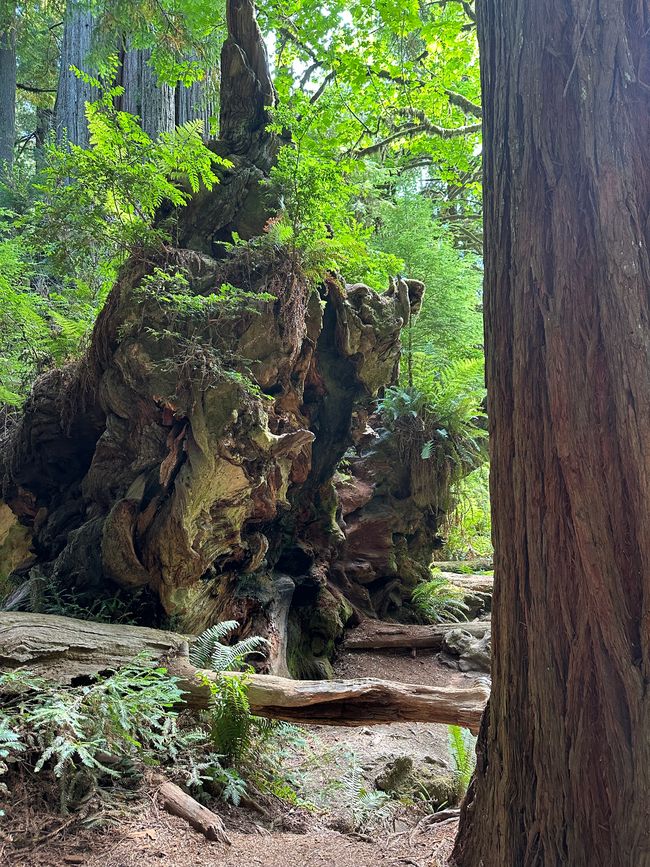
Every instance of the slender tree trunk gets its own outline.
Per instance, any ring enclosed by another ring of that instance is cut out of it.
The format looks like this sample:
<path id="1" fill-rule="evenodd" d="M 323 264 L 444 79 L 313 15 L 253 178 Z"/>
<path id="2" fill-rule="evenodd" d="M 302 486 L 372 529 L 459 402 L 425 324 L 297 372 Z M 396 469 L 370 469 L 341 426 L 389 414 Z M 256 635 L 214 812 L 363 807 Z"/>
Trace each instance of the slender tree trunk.
<path id="1" fill-rule="evenodd" d="M 45 144 L 51 129 L 53 117 L 53 112 L 51 108 L 37 107 L 36 112 L 35 147 L 34 151 L 36 168 L 41 171 L 45 164 Z"/>
<path id="2" fill-rule="evenodd" d="M 452 863 L 460 867 L 643 867 L 650 864 L 648 793 L 650 786 L 650 520 L 650 261 L 648 255 L 650 203 L 650 41 L 650 10 L 647 0 L 483 0 L 478 6 L 484 107 L 487 371 L 491 432 L 495 559 L 493 619 L 493 689 L 477 746 L 477 772 L 465 803 Z"/>
<path id="3" fill-rule="evenodd" d="M 15 3 L 8 2 L 0 12 L 0 176 L 4 173 L 5 167 L 12 166 L 16 131 L 15 112 L 16 84 L 16 48 L 15 25 Z"/>
<path id="4" fill-rule="evenodd" d="M 85 72 L 93 72 L 88 67 L 88 57 L 91 49 L 94 24 L 93 14 L 74 1 L 70 0 L 67 6 L 60 63 L 60 72 L 55 111 L 55 122 L 58 141 L 66 140 L 73 144 L 88 147 L 89 137 L 84 104 L 94 98 L 91 86 L 76 77 L 69 67 L 74 66 Z"/>

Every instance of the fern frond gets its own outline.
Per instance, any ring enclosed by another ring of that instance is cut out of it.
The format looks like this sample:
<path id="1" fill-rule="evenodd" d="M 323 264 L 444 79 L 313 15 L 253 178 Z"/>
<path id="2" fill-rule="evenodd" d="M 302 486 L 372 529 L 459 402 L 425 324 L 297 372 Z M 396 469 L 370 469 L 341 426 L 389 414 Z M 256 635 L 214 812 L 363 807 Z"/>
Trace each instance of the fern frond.
<path id="1" fill-rule="evenodd" d="M 197 667 L 205 667 L 209 662 L 215 643 L 219 643 L 239 626 L 238 621 L 233 620 L 229 621 L 225 621 L 215 624 L 206 630 L 197 638 L 190 651 L 190 662 Z"/>

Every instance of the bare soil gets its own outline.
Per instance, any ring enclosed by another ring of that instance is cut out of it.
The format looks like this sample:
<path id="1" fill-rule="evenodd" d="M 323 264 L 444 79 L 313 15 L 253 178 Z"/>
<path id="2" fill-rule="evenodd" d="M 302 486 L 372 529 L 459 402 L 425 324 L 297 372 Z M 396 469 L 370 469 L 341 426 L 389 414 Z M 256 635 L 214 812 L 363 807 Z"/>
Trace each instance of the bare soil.
<path id="1" fill-rule="evenodd" d="M 413 799 L 383 802 L 359 818 L 344 780 L 356 769 L 363 785 L 375 797 L 374 780 L 386 765 L 400 757 L 409 756 L 416 766 L 423 763 L 438 768 L 443 775 L 452 773 L 446 726 L 400 723 L 354 729 L 306 725 L 303 743 L 288 749 L 284 760 L 306 806 L 291 805 L 271 795 L 239 809 L 215 801 L 208 806 L 223 817 L 232 845 L 210 842 L 182 821 L 165 813 L 156 802 L 154 786 L 144 787 L 136 801 L 103 811 L 112 821 L 99 828 L 86 827 L 82 816 L 62 816 L 42 804 L 17 803 L 0 827 L 0 864 L 15 867 L 63 867 L 76 864 L 85 867 L 218 867 L 410 867 L 442 867 L 446 864 L 456 831 L 456 819 L 432 824 L 430 804 Z M 338 677 L 368 676 L 419 684 L 467 684 L 468 676 L 441 666 L 433 653 L 421 652 L 414 658 L 408 653 L 342 653 L 335 670 Z"/>

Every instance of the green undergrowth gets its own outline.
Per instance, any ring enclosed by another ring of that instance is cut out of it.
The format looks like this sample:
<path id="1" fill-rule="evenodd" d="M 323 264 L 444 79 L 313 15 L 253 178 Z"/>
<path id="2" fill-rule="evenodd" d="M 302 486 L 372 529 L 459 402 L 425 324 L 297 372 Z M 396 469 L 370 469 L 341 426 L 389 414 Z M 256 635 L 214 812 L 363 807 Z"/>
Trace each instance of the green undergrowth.
<path id="1" fill-rule="evenodd" d="M 467 730 L 455 725 L 448 725 L 448 739 L 450 752 L 454 766 L 454 775 L 458 788 L 460 797 L 464 796 L 472 777 L 476 764 L 476 756 L 475 752 L 476 738 Z"/>
<path id="2" fill-rule="evenodd" d="M 419 583 L 413 590 L 411 601 L 413 607 L 425 620 L 432 623 L 462 621 L 467 620 L 468 606 L 463 602 L 464 593 L 463 589 L 448 582 L 444 577 L 433 574 L 430 580 Z"/>
<path id="3" fill-rule="evenodd" d="M 198 639 L 192 651 L 192 662 L 212 669 L 218 676 L 209 682 L 211 698 L 209 711 L 193 713 L 183 709 L 183 692 L 178 678 L 143 654 L 114 673 L 88 677 L 82 684 L 66 686 L 50 682 L 23 669 L 0 674 L 0 801 L 8 812 L 14 787 L 39 780 L 39 790 L 51 793 L 62 813 L 78 810 L 93 798 L 119 801 L 125 794 L 141 788 L 147 768 L 159 766 L 203 803 L 216 797 L 238 806 L 259 791 L 292 804 L 306 805 L 290 775 L 285 773 L 283 758 L 287 744 L 300 742 L 300 732 L 295 727 L 255 717 L 249 708 L 246 685 L 249 657 L 264 648 L 265 640 L 254 636 L 229 645 L 224 642 L 238 627 L 235 621 L 215 625 Z"/>
<path id="4" fill-rule="evenodd" d="M 445 540 L 444 547 L 437 553 L 440 560 L 461 560 L 492 556 L 490 499 L 489 490 L 489 467 L 485 464 L 458 481 L 451 493 L 456 507 L 445 517 L 440 531 Z"/>

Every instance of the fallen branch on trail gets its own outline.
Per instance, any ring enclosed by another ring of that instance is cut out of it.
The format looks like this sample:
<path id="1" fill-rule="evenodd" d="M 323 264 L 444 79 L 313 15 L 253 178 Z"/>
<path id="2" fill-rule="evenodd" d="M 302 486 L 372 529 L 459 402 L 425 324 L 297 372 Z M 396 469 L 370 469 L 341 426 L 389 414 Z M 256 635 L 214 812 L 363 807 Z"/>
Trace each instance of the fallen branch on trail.
<path id="1" fill-rule="evenodd" d="M 210 691 L 200 677 L 215 681 L 220 675 L 194 668 L 189 661 L 187 636 L 140 627 L 98 623 L 51 615 L 0 611 L 0 670 L 22 667 L 48 679 L 67 684 L 103 671 L 115 670 L 143 651 L 148 651 L 180 679 L 188 706 L 199 709 L 209 707 Z M 252 674 L 247 676 L 249 701 L 254 714 L 285 721 L 344 726 L 355 726 L 403 721 L 464 725 L 476 733 L 489 692 L 485 686 L 474 686 L 466 688 L 420 686 L 372 679 L 329 681 L 300 681 L 267 675 Z"/>
<path id="2" fill-rule="evenodd" d="M 198 802 L 178 786 L 156 774 L 152 781 L 159 786 L 156 793 L 158 799 L 164 808 L 170 813 L 183 819 L 195 829 L 204 835 L 208 840 L 221 842 L 231 846 L 231 841 L 227 834 L 225 826 L 221 818 L 216 814 Z"/>
<path id="3" fill-rule="evenodd" d="M 458 623 L 447 623 L 428 626 L 424 625 L 410 625 L 367 619 L 356 628 L 349 632 L 343 644 L 345 650 L 392 649 L 424 649 L 443 650 L 445 638 L 450 631 L 459 628 L 477 638 L 482 637 L 490 625 L 489 621 L 473 621 Z"/>

